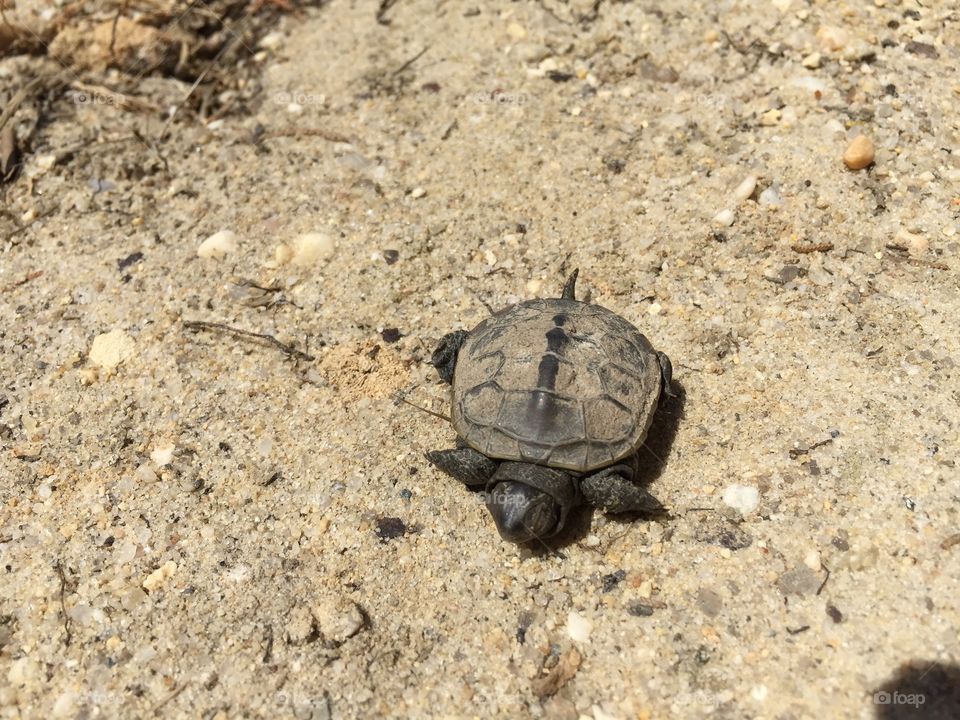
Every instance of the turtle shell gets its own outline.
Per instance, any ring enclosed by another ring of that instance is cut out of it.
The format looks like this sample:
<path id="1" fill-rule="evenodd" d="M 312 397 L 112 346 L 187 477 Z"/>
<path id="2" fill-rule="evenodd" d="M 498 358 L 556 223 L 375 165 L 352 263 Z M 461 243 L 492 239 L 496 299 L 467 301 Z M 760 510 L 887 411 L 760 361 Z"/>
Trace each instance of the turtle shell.
<path id="1" fill-rule="evenodd" d="M 580 472 L 602 468 L 634 453 L 645 439 L 661 392 L 661 376 L 658 358 L 649 341 L 630 322 L 601 306 L 568 299 L 536 299 L 512 306 L 481 322 L 468 336 L 458 353 L 453 385 L 452 421 L 458 434 L 473 448 L 492 458 L 533 463 Z"/>

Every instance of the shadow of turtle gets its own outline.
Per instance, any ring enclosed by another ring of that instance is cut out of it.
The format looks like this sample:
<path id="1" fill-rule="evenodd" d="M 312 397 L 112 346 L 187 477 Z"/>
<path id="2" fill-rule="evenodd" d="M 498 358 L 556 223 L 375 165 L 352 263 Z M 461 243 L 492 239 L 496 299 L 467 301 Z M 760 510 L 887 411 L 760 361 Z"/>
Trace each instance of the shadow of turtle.
<path id="1" fill-rule="evenodd" d="M 637 466 L 635 482 L 646 490 L 660 477 L 665 470 L 681 422 L 685 416 L 686 391 L 678 381 L 673 380 L 675 396 L 666 398 L 666 402 L 661 402 L 653 418 L 646 439 L 634 458 Z M 581 540 L 590 533 L 594 509 L 584 504 L 572 511 L 563 530 L 548 541 L 536 540 L 526 544 L 531 553 L 539 555 L 558 552 L 562 548 Z M 670 515 L 665 509 L 659 512 L 609 514 L 609 518 L 617 522 L 630 523 L 639 519 L 652 520 L 668 519 Z"/>
<path id="2" fill-rule="evenodd" d="M 892 677 L 873 691 L 871 698 L 877 720 L 955 720 L 960 717 L 960 665 L 918 659 L 902 664 Z"/>

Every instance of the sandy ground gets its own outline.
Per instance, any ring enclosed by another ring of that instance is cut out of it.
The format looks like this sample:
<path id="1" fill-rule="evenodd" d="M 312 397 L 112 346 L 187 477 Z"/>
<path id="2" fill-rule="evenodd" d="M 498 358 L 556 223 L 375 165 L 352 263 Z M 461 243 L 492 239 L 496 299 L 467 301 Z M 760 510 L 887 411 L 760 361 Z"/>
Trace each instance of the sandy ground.
<path id="1" fill-rule="evenodd" d="M 376 19 L 377 3 L 337 1 L 285 21 L 267 48 L 258 110 L 203 126 L 178 119 L 159 143 L 165 119 L 68 92 L 45 120 L 19 179 L 6 190 L 6 209 L 27 228 L 5 240 L 0 264 L 0 717 L 350 718 L 354 717 L 735 718 L 960 717 L 960 487 L 958 483 L 960 196 L 960 15 L 951 3 L 883 2 L 463 3 L 399 2 Z M 447 412 L 448 392 L 425 361 L 440 336 L 525 297 L 555 294 L 571 268 L 581 268 L 581 293 L 630 319 L 673 360 L 681 398 L 662 409 L 648 443 L 645 478 L 672 514 L 656 521 L 581 512 L 570 532 L 548 549 L 504 544 L 479 498 L 428 466 L 422 453 L 453 443 L 450 425 L 394 400 L 397 391 L 434 412 Z M 863 132 L 877 147 L 873 166 L 852 172 L 840 160 L 851 138 Z M 179 102 L 189 87 L 153 77 L 140 88 L 159 108 Z M 214 257 L 197 256 L 202 241 L 223 229 L 236 234 Z M 222 324 L 275 338 L 273 343 L 195 322 Z M 3 77 L 17 77 L 17 58 L 0 64 Z"/>

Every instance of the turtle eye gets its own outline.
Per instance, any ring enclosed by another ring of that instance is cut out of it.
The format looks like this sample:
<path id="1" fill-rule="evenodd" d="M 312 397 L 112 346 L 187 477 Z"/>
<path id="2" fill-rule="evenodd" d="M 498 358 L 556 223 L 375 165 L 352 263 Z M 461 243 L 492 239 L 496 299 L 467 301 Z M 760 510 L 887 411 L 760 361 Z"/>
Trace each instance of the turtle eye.
<path id="1" fill-rule="evenodd" d="M 548 537 L 554 534 L 558 528 L 560 516 L 560 508 L 555 499 L 546 493 L 516 481 L 504 481 L 497 484 L 488 494 L 486 503 L 502 538 L 511 542 L 520 543 L 535 539 Z"/>

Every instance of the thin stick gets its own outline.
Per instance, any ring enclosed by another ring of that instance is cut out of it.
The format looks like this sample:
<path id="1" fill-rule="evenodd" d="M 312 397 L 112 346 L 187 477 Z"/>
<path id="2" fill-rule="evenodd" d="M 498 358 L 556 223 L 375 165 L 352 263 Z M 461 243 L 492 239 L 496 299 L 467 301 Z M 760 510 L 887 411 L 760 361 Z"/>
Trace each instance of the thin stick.
<path id="1" fill-rule="evenodd" d="M 63 567 L 59 560 L 54 566 L 59 576 L 60 583 L 59 594 L 59 599 L 61 610 L 63 617 L 63 623 L 65 634 L 65 645 L 69 646 L 72 640 L 71 621 L 66 608 L 65 601 L 65 597 L 67 581 Z"/>
<path id="2" fill-rule="evenodd" d="M 308 361 L 313 361 L 315 357 L 301 351 L 290 345 L 283 343 L 273 336 L 265 333 L 259 333 L 229 326 L 225 324 L 196 320 L 184 320 L 183 324 L 185 328 L 196 330 L 211 330 L 220 331 L 239 336 L 257 338 L 268 342 L 287 354 L 294 357 Z"/>
<path id="3" fill-rule="evenodd" d="M 398 392 L 394 396 L 395 400 L 402 402 L 435 417 L 450 423 L 451 421 L 450 417 L 444 415 L 419 406 L 413 403 L 408 400 Z"/>

